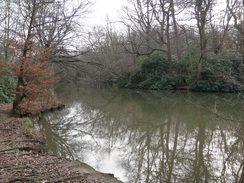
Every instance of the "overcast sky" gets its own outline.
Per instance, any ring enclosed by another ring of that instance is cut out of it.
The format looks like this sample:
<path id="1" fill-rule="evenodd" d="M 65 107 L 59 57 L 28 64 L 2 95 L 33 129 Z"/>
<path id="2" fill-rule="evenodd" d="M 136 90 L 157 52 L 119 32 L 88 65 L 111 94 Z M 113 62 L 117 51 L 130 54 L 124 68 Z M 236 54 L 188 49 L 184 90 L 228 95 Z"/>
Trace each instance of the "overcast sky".
<path id="1" fill-rule="evenodd" d="M 117 19 L 118 19 L 118 12 L 121 8 L 122 6 L 126 4 L 127 1 L 125 0 L 95 0 L 95 3 L 93 8 L 94 12 L 92 14 L 92 22 L 93 20 L 95 24 L 104 25 L 107 14 L 112 22 Z"/>

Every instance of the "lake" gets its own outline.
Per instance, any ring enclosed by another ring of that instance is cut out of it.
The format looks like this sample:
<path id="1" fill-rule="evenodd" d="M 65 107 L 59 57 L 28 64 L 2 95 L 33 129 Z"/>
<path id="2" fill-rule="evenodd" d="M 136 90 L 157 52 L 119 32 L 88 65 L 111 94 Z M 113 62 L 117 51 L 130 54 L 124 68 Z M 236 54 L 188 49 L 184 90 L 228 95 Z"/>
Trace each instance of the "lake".
<path id="1" fill-rule="evenodd" d="M 58 92 L 61 102 L 67 105 L 65 109 L 44 114 L 37 126 L 44 136 L 50 154 L 55 154 L 72 159 L 78 159 L 90 165 L 100 172 L 111 173 L 120 180 L 126 183 L 162 183 L 166 182 L 187 183 L 213 182 L 230 183 L 238 182 L 244 166 L 244 94 L 226 94 L 161 91 L 127 90 L 129 89 L 94 87 L 85 87 L 68 84 L 59 88 Z"/>

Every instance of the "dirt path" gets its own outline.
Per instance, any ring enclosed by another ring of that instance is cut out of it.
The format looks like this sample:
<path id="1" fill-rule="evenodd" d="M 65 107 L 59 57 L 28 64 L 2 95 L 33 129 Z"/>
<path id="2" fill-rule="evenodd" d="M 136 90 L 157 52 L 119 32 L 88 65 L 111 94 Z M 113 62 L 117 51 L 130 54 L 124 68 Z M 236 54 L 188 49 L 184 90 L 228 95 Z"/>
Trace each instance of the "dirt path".
<path id="1" fill-rule="evenodd" d="M 38 140 L 40 137 L 37 131 L 34 130 L 31 122 L 26 119 L 11 117 L 11 104 L 0 104 L 0 183 L 9 183 L 35 182 L 39 183 L 58 182 L 71 182 L 94 183 L 119 183 L 119 181 L 110 174 L 105 174 L 98 172 L 88 165 L 79 161 L 72 161 L 64 158 L 45 154 L 45 144 Z"/>

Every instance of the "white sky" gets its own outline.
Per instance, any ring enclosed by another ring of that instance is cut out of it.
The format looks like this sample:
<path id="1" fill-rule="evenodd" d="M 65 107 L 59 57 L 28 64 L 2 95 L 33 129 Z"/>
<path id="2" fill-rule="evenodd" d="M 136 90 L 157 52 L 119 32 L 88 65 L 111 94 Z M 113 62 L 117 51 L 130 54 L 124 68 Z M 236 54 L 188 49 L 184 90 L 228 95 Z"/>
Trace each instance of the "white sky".
<path id="1" fill-rule="evenodd" d="M 100 25 L 104 25 L 107 15 L 108 15 L 110 20 L 112 21 L 116 21 L 114 20 L 118 19 L 119 13 L 118 11 L 120 10 L 122 6 L 126 4 L 127 0 L 95 0 L 95 3 L 93 8 L 94 12 L 92 13 L 92 17 L 91 19 L 94 24 Z"/>
<path id="2" fill-rule="evenodd" d="M 88 21 L 89 21 L 90 26 L 102 25 L 103 26 L 105 25 L 107 16 L 108 16 L 110 21 L 113 22 L 119 19 L 119 11 L 121 11 L 121 8 L 124 6 L 128 5 L 127 0 L 93 0 L 94 4 L 94 5 L 92 8 L 93 12 L 88 16 L 91 17 Z M 224 0 L 217 0 L 219 4 L 219 5 L 214 8 L 220 9 L 222 7 L 223 9 L 223 3 L 226 1 Z"/>

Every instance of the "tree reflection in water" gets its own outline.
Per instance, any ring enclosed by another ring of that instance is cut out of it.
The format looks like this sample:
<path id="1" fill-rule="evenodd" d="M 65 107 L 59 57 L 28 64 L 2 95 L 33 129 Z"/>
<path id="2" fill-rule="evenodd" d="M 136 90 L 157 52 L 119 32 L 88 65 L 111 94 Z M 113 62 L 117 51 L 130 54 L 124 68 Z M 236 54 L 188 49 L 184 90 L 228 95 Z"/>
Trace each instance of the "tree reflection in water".
<path id="1" fill-rule="evenodd" d="M 61 111 L 45 114 L 39 124 L 40 128 L 46 136 L 46 141 L 51 153 L 53 153 L 83 161 L 102 171 L 112 173 L 117 177 L 125 182 L 137 183 L 190 182 L 198 183 L 203 182 L 237 182 L 243 171 L 243 157 L 244 153 L 243 142 L 243 123 L 237 121 L 244 119 L 243 95 L 231 94 L 210 94 L 148 91 L 131 91 L 123 89 L 87 88 L 71 86 L 66 89 L 62 88 L 61 96 L 67 107 Z"/>

